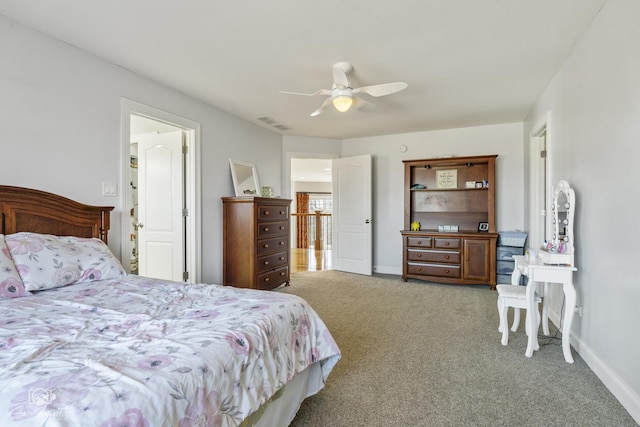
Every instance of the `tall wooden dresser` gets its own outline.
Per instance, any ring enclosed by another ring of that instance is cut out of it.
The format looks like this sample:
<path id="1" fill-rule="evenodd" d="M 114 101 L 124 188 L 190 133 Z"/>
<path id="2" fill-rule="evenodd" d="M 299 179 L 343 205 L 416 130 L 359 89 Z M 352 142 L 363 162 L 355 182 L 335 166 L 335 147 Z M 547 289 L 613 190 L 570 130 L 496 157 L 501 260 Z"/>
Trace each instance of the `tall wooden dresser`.
<path id="1" fill-rule="evenodd" d="M 289 239 L 291 199 L 269 198 L 250 196 L 240 196 L 238 197 L 223 197 L 223 284 L 238 287 L 267 290 L 275 288 L 283 284 L 288 285 L 290 280 L 289 262 L 290 258 Z"/>

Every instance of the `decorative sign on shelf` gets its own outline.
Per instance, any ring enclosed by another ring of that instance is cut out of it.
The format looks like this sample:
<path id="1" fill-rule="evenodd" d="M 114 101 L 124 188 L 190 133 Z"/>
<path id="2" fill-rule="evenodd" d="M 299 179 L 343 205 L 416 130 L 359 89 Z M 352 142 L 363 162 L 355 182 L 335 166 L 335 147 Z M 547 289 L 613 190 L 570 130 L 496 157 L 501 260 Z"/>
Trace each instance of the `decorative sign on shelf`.
<path id="1" fill-rule="evenodd" d="M 440 189 L 453 189 L 457 188 L 457 169 L 451 169 L 449 170 L 436 170 L 436 174 L 437 188 Z"/>

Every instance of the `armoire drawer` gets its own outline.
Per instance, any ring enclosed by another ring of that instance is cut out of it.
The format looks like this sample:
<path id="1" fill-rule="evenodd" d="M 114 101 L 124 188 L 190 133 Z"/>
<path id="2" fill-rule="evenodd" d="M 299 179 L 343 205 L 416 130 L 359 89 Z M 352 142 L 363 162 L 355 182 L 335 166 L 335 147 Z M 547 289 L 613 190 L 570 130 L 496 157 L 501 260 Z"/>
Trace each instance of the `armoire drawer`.
<path id="1" fill-rule="evenodd" d="M 407 246 L 413 247 L 417 247 L 430 248 L 432 245 L 432 238 L 430 237 L 425 236 L 423 237 L 408 237 L 407 240 Z"/>
<path id="2" fill-rule="evenodd" d="M 440 249 L 457 249 L 461 248 L 461 238 L 440 238 L 438 237 L 434 239 L 434 247 Z"/>
<path id="3" fill-rule="evenodd" d="M 284 265 L 288 265 L 288 260 L 287 251 L 285 251 L 259 257 L 257 263 L 257 270 L 259 273 L 273 269 Z"/>
<path id="4" fill-rule="evenodd" d="M 412 263 L 408 263 L 407 268 L 408 274 L 413 275 L 419 275 L 443 277 L 452 278 L 460 278 L 461 267 L 458 265 L 440 265 L 430 264 Z"/>
<path id="5" fill-rule="evenodd" d="M 407 259 L 410 261 L 414 261 L 438 263 L 445 263 L 460 264 L 461 260 L 461 256 L 459 251 L 428 250 L 414 249 L 408 249 L 407 254 Z"/>

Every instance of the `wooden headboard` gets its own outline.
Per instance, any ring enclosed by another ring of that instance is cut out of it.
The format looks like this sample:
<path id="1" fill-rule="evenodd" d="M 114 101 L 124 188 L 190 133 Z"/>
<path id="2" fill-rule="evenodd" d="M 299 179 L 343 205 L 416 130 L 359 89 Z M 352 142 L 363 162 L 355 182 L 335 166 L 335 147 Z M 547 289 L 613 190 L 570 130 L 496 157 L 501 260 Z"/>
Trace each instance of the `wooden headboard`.
<path id="1" fill-rule="evenodd" d="M 18 187 L 0 185 L 0 234 L 10 234 L 24 231 L 62 236 L 97 237 L 107 243 L 107 235 L 110 225 L 110 212 L 115 208 L 86 205 L 58 195 L 38 190 Z"/>

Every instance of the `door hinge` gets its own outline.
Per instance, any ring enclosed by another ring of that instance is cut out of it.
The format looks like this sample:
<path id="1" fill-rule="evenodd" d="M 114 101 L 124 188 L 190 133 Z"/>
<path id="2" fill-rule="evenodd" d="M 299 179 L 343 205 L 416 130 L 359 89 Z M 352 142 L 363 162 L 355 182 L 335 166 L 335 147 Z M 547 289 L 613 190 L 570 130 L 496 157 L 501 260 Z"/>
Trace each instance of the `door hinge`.
<path id="1" fill-rule="evenodd" d="M 182 215 L 183 217 L 187 217 L 189 215 L 187 207 L 186 209 L 185 207 L 182 211 Z"/>
<path id="2" fill-rule="evenodd" d="M 542 150 L 541 152 L 540 150 L 540 158 L 546 158 L 547 154 L 547 151 L 546 150 Z"/>
<path id="3" fill-rule="evenodd" d="M 183 281 L 187 282 L 189 279 L 189 273 L 186 271 L 184 271 L 183 274 Z"/>
<path id="4" fill-rule="evenodd" d="M 182 148 L 182 153 L 184 154 L 188 154 L 188 147 L 187 145 L 183 145 Z"/>

